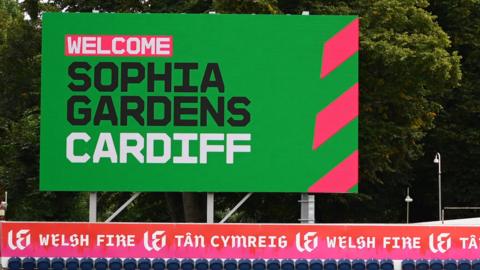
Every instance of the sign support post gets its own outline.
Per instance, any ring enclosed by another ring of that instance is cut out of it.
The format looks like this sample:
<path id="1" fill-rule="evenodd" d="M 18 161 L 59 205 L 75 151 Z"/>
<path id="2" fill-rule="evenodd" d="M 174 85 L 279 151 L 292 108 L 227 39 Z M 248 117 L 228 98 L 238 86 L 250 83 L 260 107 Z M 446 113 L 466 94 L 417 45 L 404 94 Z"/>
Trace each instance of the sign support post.
<path id="1" fill-rule="evenodd" d="M 108 218 L 107 219 L 105 222 L 110 222 L 117 216 L 141 194 L 140 192 L 136 192 L 121 206 Z"/>
<path id="2" fill-rule="evenodd" d="M 214 223 L 214 193 L 207 193 L 207 223 Z M 214 14 L 217 12 L 213 11 L 209 11 L 209 14 Z"/>
<path id="3" fill-rule="evenodd" d="M 301 205 L 301 218 L 298 220 L 302 223 L 307 223 L 311 224 L 315 223 L 315 199 L 314 195 L 310 195 L 306 193 L 302 193 L 301 195 L 301 199 L 299 201 Z"/>
<path id="4" fill-rule="evenodd" d="M 207 193 L 207 223 L 214 223 L 214 193 Z"/>
<path id="5" fill-rule="evenodd" d="M 306 193 L 303 193 L 299 202 L 301 203 L 301 217 L 299 221 L 302 223 L 315 223 L 315 199 L 314 195 L 310 195 Z M 309 11 L 303 11 L 302 14 L 307 16 L 310 14 Z"/>
<path id="6" fill-rule="evenodd" d="M 242 206 L 245 201 L 249 199 L 249 198 L 253 193 L 249 192 L 251 193 L 246 194 L 237 204 L 233 209 L 228 212 L 226 216 L 218 223 L 225 223 L 238 209 L 238 208 Z"/>
<path id="7" fill-rule="evenodd" d="M 89 222 L 96 222 L 97 220 L 97 194 L 96 192 L 92 192 L 90 193 L 89 194 Z"/>

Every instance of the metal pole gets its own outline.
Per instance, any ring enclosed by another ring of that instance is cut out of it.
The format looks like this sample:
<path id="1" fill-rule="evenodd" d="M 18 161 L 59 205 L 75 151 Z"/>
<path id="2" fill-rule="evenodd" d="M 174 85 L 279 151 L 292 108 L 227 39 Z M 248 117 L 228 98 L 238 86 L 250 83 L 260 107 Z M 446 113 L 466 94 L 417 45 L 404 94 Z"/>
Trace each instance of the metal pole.
<path id="1" fill-rule="evenodd" d="M 97 220 L 97 194 L 96 192 L 92 192 L 90 193 L 89 194 L 89 222 L 96 222 Z"/>
<path id="2" fill-rule="evenodd" d="M 308 211 L 309 223 L 315 223 L 315 196 L 313 195 L 309 195 L 308 198 L 309 201 L 308 206 Z"/>
<path id="3" fill-rule="evenodd" d="M 301 206 L 301 216 L 299 220 L 302 223 L 314 223 L 315 221 L 315 206 L 314 201 L 315 203 L 315 197 L 306 193 L 302 193 L 301 196 L 300 202 Z M 309 11 L 302 11 L 302 15 L 306 16 L 310 15 Z"/>
<path id="4" fill-rule="evenodd" d="M 480 210 L 480 207 L 445 207 L 442 209 L 449 210 Z"/>
<path id="5" fill-rule="evenodd" d="M 107 223 L 111 221 L 119 214 L 134 200 L 140 195 L 140 192 L 136 192 L 121 206 L 104 222 L 108 222 Z"/>
<path id="6" fill-rule="evenodd" d="M 299 220 L 302 223 L 314 223 L 315 221 L 315 207 L 314 200 L 315 202 L 315 197 L 306 193 L 302 193 L 300 201 L 299 201 L 301 205 L 301 216 Z M 307 16 L 310 14 L 309 11 L 302 11 L 302 15 Z"/>
<path id="7" fill-rule="evenodd" d="M 407 213 L 406 220 L 407 225 L 409 222 L 409 204 L 414 201 L 413 200 L 410 196 L 409 193 L 409 187 L 407 187 L 407 194 L 405 198 L 405 202 L 407 203 L 406 215 Z"/>
<path id="8" fill-rule="evenodd" d="M 207 223 L 214 223 L 214 193 L 207 193 Z"/>
<path id="9" fill-rule="evenodd" d="M 228 212 L 226 216 L 218 223 L 225 223 L 236 210 L 249 198 L 252 194 L 253 193 L 248 193 L 241 199 L 233 209 Z"/>
<path id="10" fill-rule="evenodd" d="M 410 202 L 411 201 L 407 200 L 407 225 L 410 221 Z M 407 198 L 411 197 L 410 196 L 410 188 L 407 188 Z"/>
<path id="11" fill-rule="evenodd" d="M 442 208 L 442 197 L 441 180 L 441 157 L 440 153 L 437 153 L 438 157 L 438 181 L 439 205 L 439 220 L 442 220 L 442 212 L 441 214 Z"/>
<path id="12" fill-rule="evenodd" d="M 409 224 L 409 202 L 407 202 L 407 212 L 406 223 Z"/>
<path id="13" fill-rule="evenodd" d="M 314 195 L 310 195 L 306 193 L 302 193 L 304 194 L 301 194 L 301 198 L 299 201 L 301 205 L 301 218 L 298 220 L 302 223 L 315 223 L 315 199 Z"/>

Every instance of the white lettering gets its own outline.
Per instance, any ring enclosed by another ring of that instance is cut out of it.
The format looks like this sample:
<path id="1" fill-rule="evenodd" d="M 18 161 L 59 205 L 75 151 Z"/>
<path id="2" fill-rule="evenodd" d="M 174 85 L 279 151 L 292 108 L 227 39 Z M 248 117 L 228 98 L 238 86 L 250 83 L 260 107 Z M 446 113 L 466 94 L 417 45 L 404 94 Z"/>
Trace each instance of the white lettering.
<path id="1" fill-rule="evenodd" d="M 154 133 L 150 134 L 147 134 L 147 156 L 146 154 L 147 163 L 160 163 L 162 164 L 167 162 L 171 157 L 171 140 L 169 136 L 163 133 Z M 163 155 L 159 156 L 155 156 L 154 152 L 155 148 L 155 141 L 162 141 L 163 143 Z"/>
<path id="2" fill-rule="evenodd" d="M 78 54 L 80 53 L 81 45 L 81 37 L 77 37 L 74 41 L 71 36 L 68 36 L 67 39 L 67 49 L 69 54 Z"/>
<path id="3" fill-rule="evenodd" d="M 210 152 L 224 152 L 224 146 L 222 145 L 209 145 L 208 142 L 213 140 L 214 141 L 223 141 L 224 139 L 224 134 L 218 134 L 214 133 L 212 134 L 201 134 L 200 137 L 200 163 L 204 164 L 207 163 L 207 154 Z"/>
<path id="4" fill-rule="evenodd" d="M 138 133 L 121 133 L 120 136 L 120 146 L 121 144 L 120 153 L 120 163 L 127 163 L 127 158 L 128 154 L 132 154 L 140 163 L 144 163 L 144 157 L 142 153 L 142 149 L 144 148 L 144 141 L 142 136 Z M 129 141 L 133 141 L 136 143 L 132 146 L 129 146 Z"/>
<path id="5" fill-rule="evenodd" d="M 112 137 L 110 133 L 100 133 L 96 146 L 93 158 L 93 163 L 98 163 L 101 158 L 109 158 L 112 163 L 117 163 L 117 156 L 114 144 Z M 105 151 L 104 148 L 106 145 L 107 149 Z"/>
<path id="6" fill-rule="evenodd" d="M 236 152 L 241 153 L 239 152 L 247 153 L 251 152 L 251 146 L 249 145 L 236 145 L 235 142 L 238 141 L 250 141 L 251 139 L 251 134 L 227 134 L 226 158 L 226 163 L 229 164 L 233 164 L 234 162 L 234 153 Z"/>
<path id="7" fill-rule="evenodd" d="M 86 153 L 82 155 L 75 155 L 74 152 L 74 142 L 80 140 L 88 143 L 91 138 L 87 133 L 80 132 L 80 133 L 75 132 L 73 133 L 72 133 L 67 137 L 66 154 L 68 160 L 73 163 L 83 163 L 87 162 L 90 158 L 90 155 L 86 154 Z"/>

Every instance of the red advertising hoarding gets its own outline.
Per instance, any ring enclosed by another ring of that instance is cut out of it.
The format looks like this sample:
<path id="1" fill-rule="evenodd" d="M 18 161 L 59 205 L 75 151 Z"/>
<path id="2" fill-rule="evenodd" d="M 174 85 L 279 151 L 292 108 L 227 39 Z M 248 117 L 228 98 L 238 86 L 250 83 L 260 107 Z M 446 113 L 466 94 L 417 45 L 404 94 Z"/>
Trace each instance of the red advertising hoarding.
<path id="1" fill-rule="evenodd" d="M 477 258 L 480 241 L 480 227 L 443 226 L 365 225 L 333 225 L 225 224 L 173 224 L 151 223 L 51 223 L 29 222 L 2 222 L 1 253 L 3 258 L 16 256 L 23 257 L 100 257 L 199 258 L 304 258 L 308 259 L 317 258 L 321 259 L 330 258 L 365 258 L 416 259 Z"/>

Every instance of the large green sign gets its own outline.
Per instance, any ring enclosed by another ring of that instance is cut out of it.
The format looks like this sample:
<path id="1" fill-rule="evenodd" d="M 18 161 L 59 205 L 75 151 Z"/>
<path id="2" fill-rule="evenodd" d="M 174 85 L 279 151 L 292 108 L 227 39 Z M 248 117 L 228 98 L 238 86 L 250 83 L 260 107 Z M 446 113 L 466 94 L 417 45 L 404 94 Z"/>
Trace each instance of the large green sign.
<path id="1" fill-rule="evenodd" d="M 358 18 L 354 16 L 294 16 L 195 14 L 76 14 L 46 13 L 43 18 L 40 186 L 42 190 L 65 191 L 194 191 L 229 192 L 356 192 L 358 179 Z"/>

